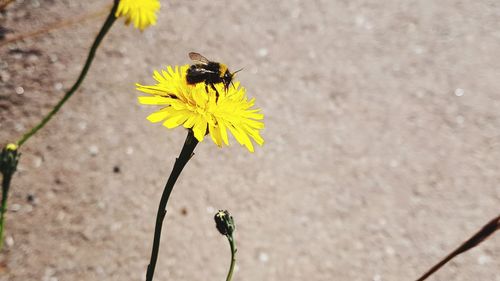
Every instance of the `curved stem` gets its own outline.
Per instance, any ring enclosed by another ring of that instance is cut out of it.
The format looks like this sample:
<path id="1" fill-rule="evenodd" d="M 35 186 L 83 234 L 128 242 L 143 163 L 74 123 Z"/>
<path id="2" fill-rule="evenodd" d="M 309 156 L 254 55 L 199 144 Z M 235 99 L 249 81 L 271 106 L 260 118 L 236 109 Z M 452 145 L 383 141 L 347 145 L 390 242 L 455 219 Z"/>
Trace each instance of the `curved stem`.
<path id="1" fill-rule="evenodd" d="M 7 210 L 7 203 L 8 193 L 12 176 L 11 174 L 4 174 L 2 181 L 2 194 L 0 216 L 0 251 L 3 247 L 3 236 L 5 220 L 5 214 Z"/>
<path id="2" fill-rule="evenodd" d="M 173 168 L 163 191 L 160 201 L 157 213 L 153 244 L 151 256 L 146 275 L 146 281 L 152 281 L 154 273 L 158 255 L 163 221 L 166 214 L 166 209 L 169 197 L 172 191 L 177 179 L 185 166 L 192 156 L 195 148 L 198 143 L 191 129 L 189 131 L 183 147 L 179 156 L 176 160 Z"/>
<path id="3" fill-rule="evenodd" d="M 234 268 L 236 260 L 235 256 L 236 254 L 236 247 L 235 242 L 233 237 L 228 235 L 227 237 L 230 245 L 231 253 L 231 261 L 229 271 L 226 278 L 226 281 L 230 281 L 232 278 Z"/>
<path id="4" fill-rule="evenodd" d="M 457 249 L 452 252 L 426 272 L 426 273 L 416 280 L 418 281 L 422 281 L 426 279 L 455 257 L 475 247 L 481 243 L 489 237 L 495 232 L 500 229 L 500 215 L 493 219 L 485 225 L 480 230 L 461 245 Z"/>
<path id="5" fill-rule="evenodd" d="M 27 140 L 45 126 L 48 122 L 60 109 L 64 104 L 73 94 L 79 87 L 85 78 L 97 51 L 98 47 L 116 19 L 115 15 L 118 4 L 119 1 L 115 1 L 109 15 L 95 39 L 95 40 L 89 52 L 87 59 L 79 76 L 77 80 L 73 86 L 68 90 L 64 96 L 56 105 L 41 121 L 41 122 L 34 127 L 20 139 L 17 143 L 19 147 L 23 145 Z"/>

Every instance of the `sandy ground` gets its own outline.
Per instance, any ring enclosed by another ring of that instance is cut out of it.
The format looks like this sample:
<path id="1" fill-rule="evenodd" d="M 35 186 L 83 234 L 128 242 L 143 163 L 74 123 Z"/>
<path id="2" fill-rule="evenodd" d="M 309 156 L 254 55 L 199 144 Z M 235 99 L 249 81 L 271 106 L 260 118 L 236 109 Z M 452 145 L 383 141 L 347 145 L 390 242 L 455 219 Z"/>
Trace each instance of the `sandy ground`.
<path id="1" fill-rule="evenodd" d="M 183 129 L 167 130 L 144 119 L 154 109 L 137 105 L 134 83 L 152 83 L 151 72 L 164 66 L 189 63 L 187 53 L 193 50 L 228 64 L 232 69 L 246 68 L 237 76 L 266 115 L 265 144 L 252 155 L 238 145 L 219 150 L 209 139 L 197 147 L 196 154 L 183 173 L 171 197 L 155 280 L 224 280 L 229 260 L 228 242 L 216 232 L 212 218 L 218 208 L 230 209 L 237 222 L 238 264 L 234 281 L 277 280 L 413 280 L 499 212 L 500 188 L 500 5 L 498 1 L 332 1 L 164 1 L 157 25 L 142 33 L 118 21 L 108 35 L 82 88 L 43 131 L 27 143 L 11 191 L 5 248 L 0 255 L 0 280 L 144 280 L 150 252 L 156 210 L 162 188 L 187 133 Z M 0 144 L 15 140 L 38 121 L 74 82 L 90 45 L 104 17 L 0 47 Z M 12 3 L 0 17 L 2 32 L 11 37 L 78 15 L 98 11 L 110 1 L 26 0 Z M 460 257 L 429 280 L 500 280 L 500 235 Z"/>

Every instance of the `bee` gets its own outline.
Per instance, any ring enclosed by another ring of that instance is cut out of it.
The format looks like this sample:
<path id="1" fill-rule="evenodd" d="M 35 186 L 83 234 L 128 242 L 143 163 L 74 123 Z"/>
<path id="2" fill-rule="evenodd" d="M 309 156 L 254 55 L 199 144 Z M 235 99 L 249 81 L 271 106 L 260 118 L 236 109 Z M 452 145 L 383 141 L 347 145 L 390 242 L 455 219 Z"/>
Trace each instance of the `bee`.
<path id="1" fill-rule="evenodd" d="M 208 85 L 215 91 L 218 98 L 219 94 L 214 84 L 223 83 L 226 93 L 231 83 L 232 85 L 232 80 L 235 74 L 241 70 L 241 69 L 233 73 L 231 73 L 226 65 L 222 63 L 210 61 L 206 58 L 200 54 L 195 52 L 190 52 L 188 55 L 191 60 L 196 63 L 192 65 L 188 68 L 186 75 L 187 83 L 192 85 L 204 82 L 205 84 L 205 88 L 208 94 Z"/>

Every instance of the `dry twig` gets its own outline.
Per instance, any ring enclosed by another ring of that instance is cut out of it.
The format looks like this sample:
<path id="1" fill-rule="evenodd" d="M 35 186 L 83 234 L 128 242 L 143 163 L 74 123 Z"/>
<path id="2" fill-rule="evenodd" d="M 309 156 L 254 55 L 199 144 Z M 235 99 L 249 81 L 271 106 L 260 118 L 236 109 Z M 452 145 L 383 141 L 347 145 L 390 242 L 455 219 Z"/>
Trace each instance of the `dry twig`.
<path id="1" fill-rule="evenodd" d="M 11 37 L 7 37 L 4 41 L 0 41 L 0 47 L 14 42 L 20 40 L 41 35 L 49 32 L 55 30 L 73 25 L 88 20 L 96 18 L 109 13 L 110 5 L 105 5 L 107 6 L 94 13 L 89 13 L 68 19 L 57 22 L 37 30 L 19 34 Z M 0 10 L 2 8 L 0 5 Z"/>
<path id="2" fill-rule="evenodd" d="M 460 246 L 426 272 L 425 274 L 420 277 L 417 281 L 422 281 L 426 279 L 434 273 L 448 262 L 458 255 L 467 251 L 475 247 L 492 235 L 496 230 L 500 229 L 500 215 L 482 227 L 482 229 L 466 241 Z"/>

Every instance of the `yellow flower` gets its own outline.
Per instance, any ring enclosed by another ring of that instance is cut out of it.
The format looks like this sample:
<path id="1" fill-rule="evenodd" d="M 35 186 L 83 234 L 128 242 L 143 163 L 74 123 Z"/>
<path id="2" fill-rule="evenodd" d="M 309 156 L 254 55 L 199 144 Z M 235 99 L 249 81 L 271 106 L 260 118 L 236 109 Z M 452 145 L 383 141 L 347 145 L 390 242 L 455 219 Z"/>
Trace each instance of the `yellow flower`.
<path id="1" fill-rule="evenodd" d="M 13 143 L 8 143 L 10 144 L 7 144 L 5 148 L 8 150 L 14 151 L 18 149 L 18 146 L 17 145 Z"/>
<path id="2" fill-rule="evenodd" d="M 122 16 L 126 18 L 126 22 L 127 26 L 131 21 L 137 29 L 143 30 L 150 25 L 156 25 L 156 12 L 160 9 L 160 4 L 159 0 L 120 0 L 118 6 L 115 16 L 118 17 Z"/>
<path id="3" fill-rule="evenodd" d="M 195 85 L 188 85 L 185 78 L 188 65 L 169 67 L 161 72 L 155 71 L 153 78 L 159 83 L 155 85 L 147 86 L 136 84 L 138 90 L 151 95 L 139 97 L 139 103 L 150 105 L 160 105 L 164 107 L 147 117 L 148 121 L 155 122 L 164 121 L 163 125 L 168 128 L 174 128 L 182 125 L 186 128 L 192 129 L 197 140 L 201 142 L 206 134 L 210 134 L 212 141 L 219 146 L 229 145 L 227 129 L 240 144 L 245 146 L 251 152 L 255 151 L 251 139 L 260 146 L 264 143 L 259 131 L 265 127 L 261 121 L 264 116 L 260 113 L 260 109 L 254 109 L 255 98 L 248 99 L 245 92 L 245 88 L 241 87 L 238 82 L 234 82 L 234 87 L 230 86 L 226 92 L 222 83 L 215 84 L 219 95 L 218 99 L 215 92 L 209 87 L 208 94 L 204 83 L 199 83 Z"/>

